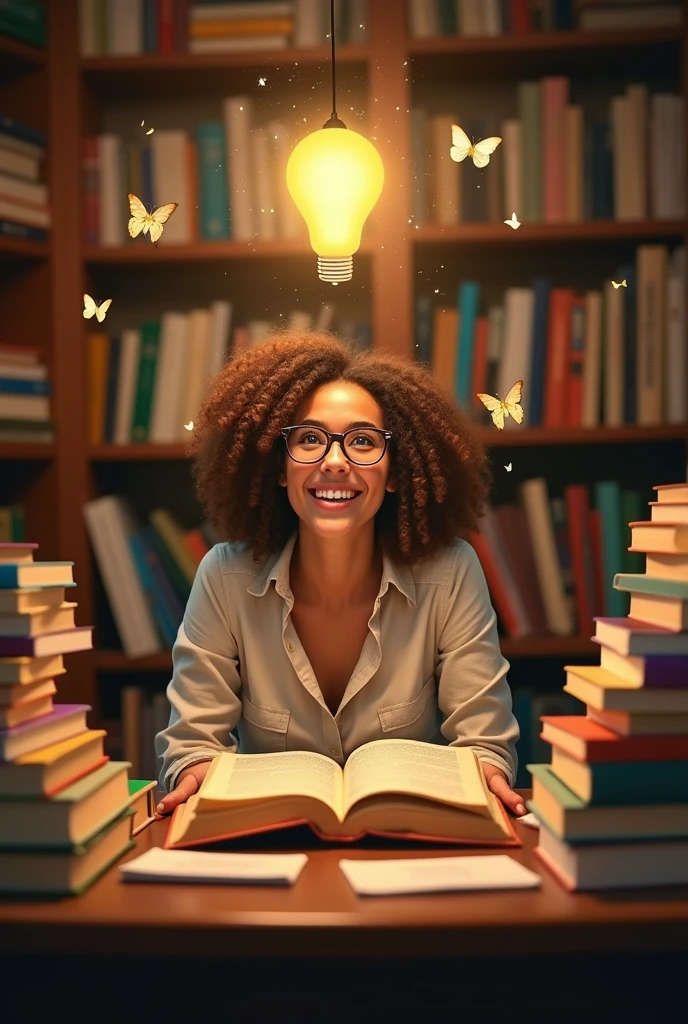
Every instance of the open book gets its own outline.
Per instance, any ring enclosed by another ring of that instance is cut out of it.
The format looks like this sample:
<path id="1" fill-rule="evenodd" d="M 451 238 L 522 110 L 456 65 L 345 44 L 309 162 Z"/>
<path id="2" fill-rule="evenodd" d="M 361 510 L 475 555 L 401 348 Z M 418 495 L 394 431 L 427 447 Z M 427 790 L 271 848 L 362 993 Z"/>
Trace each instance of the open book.
<path id="1" fill-rule="evenodd" d="M 165 848 L 180 848 L 307 823 L 322 840 L 354 841 L 365 834 L 458 843 L 521 846 L 521 842 L 501 802 L 489 791 L 474 749 L 449 747 L 412 740 L 382 739 L 363 744 L 350 755 L 343 769 L 333 760 L 321 754 L 305 751 L 253 754 L 221 753 L 212 763 L 197 793 L 175 809 L 165 841 Z"/>

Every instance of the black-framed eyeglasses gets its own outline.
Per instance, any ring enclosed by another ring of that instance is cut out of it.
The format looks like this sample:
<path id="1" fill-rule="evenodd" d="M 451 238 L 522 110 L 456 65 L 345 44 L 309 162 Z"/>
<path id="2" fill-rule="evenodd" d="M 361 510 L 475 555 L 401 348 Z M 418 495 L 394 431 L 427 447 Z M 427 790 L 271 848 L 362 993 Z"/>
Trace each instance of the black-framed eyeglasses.
<path id="1" fill-rule="evenodd" d="M 374 465 L 384 457 L 388 443 L 392 436 L 390 431 L 379 428 L 352 428 L 343 433 L 331 432 L 313 425 L 303 424 L 282 428 L 281 432 L 284 437 L 288 455 L 295 461 L 301 463 L 314 463 L 324 459 L 334 441 L 338 442 L 348 460 L 359 465 Z"/>

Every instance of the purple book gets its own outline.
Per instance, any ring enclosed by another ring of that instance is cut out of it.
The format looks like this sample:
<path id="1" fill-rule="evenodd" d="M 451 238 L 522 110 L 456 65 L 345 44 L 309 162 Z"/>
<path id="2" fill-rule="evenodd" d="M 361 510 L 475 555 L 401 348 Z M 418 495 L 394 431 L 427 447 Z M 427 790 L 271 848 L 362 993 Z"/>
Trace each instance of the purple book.
<path id="1" fill-rule="evenodd" d="M 0 637 L 0 657 L 19 657 L 23 656 L 38 657 L 91 649 L 92 645 L 92 626 L 80 626 L 67 630 L 43 633 L 30 637 Z"/>
<path id="2" fill-rule="evenodd" d="M 688 657 L 677 655 L 647 655 L 643 657 L 645 662 L 644 671 L 643 688 L 683 688 L 688 689 Z"/>
<path id="3" fill-rule="evenodd" d="M 56 704 L 49 714 L 40 716 L 11 728 L 0 730 L 0 761 L 12 761 L 21 756 L 78 734 L 87 729 L 86 716 L 91 709 L 91 705 L 81 704 Z"/>
<path id="4" fill-rule="evenodd" d="M 55 704 L 51 712 L 45 715 L 40 716 L 10 728 L 4 729 L 0 729 L 0 740 L 4 740 L 7 737 L 14 737 L 29 733 L 34 729 L 45 726 L 49 723 L 55 722 L 68 715 L 78 712 L 87 712 L 93 709 L 91 706 L 86 704 Z"/>

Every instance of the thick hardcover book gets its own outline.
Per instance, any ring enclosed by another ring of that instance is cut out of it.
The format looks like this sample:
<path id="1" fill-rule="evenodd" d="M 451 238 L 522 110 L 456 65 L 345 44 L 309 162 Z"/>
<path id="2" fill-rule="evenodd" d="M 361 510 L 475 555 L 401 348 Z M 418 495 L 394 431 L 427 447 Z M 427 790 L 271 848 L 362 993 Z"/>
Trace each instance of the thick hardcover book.
<path id="1" fill-rule="evenodd" d="M 86 730 L 86 713 L 91 710 L 91 705 L 79 704 L 55 704 L 51 713 L 10 728 L 0 731 L 0 761 L 13 761 L 24 754 L 30 753 L 43 747 L 78 734 Z"/>
<path id="2" fill-rule="evenodd" d="M 27 798 L 49 797 L 105 763 L 108 759 L 103 750 L 105 730 L 87 730 L 64 740 L 41 747 L 8 763 L 0 763 L 0 798 L 18 797 Z"/>
<path id="3" fill-rule="evenodd" d="M 636 593 L 652 595 L 660 597 L 675 598 L 682 601 L 688 600 L 688 580 L 666 579 L 648 576 L 644 574 L 617 573 L 614 577 L 613 585 L 616 589 Z M 686 527 L 686 535 L 688 538 L 688 527 Z"/>
<path id="4" fill-rule="evenodd" d="M 657 734 L 637 736 L 623 736 L 584 715 L 542 715 L 541 719 L 542 725 L 541 739 L 565 751 L 578 760 L 589 764 L 600 762 L 624 762 L 669 761 L 685 759 L 688 763 L 688 735 L 665 735 Z"/>
<path id="5" fill-rule="evenodd" d="M 8 637 L 0 636 L 0 657 L 18 657 L 22 656 L 37 657 L 46 656 L 52 654 L 63 654 L 92 648 L 92 626 L 80 626 L 69 629 L 32 636 L 18 636 Z"/>
<path id="6" fill-rule="evenodd" d="M 680 633 L 628 617 L 595 617 L 596 631 L 593 640 L 610 647 L 621 655 L 634 656 L 657 655 L 674 655 L 688 656 L 688 634 Z"/>
<path id="7" fill-rule="evenodd" d="M 343 769 L 334 761 L 318 753 L 303 751 L 245 755 L 223 752 L 212 763 L 198 793 L 176 807 L 165 842 L 166 849 L 200 845 L 245 835 L 307 824 L 319 838 L 329 841 L 351 842 L 367 834 L 408 839 L 463 844 L 518 846 L 522 845 L 502 803 L 489 791 L 476 752 L 471 748 L 446 747 L 409 740 L 377 740 L 362 745 L 350 755 Z"/>
<path id="8" fill-rule="evenodd" d="M 0 589 L 12 589 L 47 586 L 67 586 L 73 582 L 73 561 L 58 561 L 56 562 L 7 563 L 0 563 Z"/>
<path id="9" fill-rule="evenodd" d="M 688 791 L 688 760 L 660 760 L 637 762 L 595 762 L 590 764 L 577 760 L 561 748 L 553 747 L 551 768 L 563 783 L 590 806 L 624 806 L 642 804 L 681 803 Z"/>
<path id="10" fill-rule="evenodd" d="M 566 665 L 567 680 L 563 690 L 596 709 L 664 714 L 672 712 L 688 713 L 688 688 L 641 688 L 599 666 L 579 665 Z"/>

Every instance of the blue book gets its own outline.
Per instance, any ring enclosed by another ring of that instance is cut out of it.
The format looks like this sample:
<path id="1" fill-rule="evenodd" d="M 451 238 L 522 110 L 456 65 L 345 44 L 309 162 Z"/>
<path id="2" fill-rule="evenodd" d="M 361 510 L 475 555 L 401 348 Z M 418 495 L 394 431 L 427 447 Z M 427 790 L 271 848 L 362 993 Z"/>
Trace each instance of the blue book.
<path id="1" fill-rule="evenodd" d="M 143 0 L 143 26 L 144 48 L 144 52 L 157 52 L 158 48 L 157 15 L 157 0 Z"/>
<path id="2" fill-rule="evenodd" d="M 546 364 L 549 297 L 553 279 L 546 277 L 535 277 L 532 284 L 534 295 L 533 324 L 533 338 L 531 356 L 530 396 L 524 396 L 524 413 L 527 407 L 527 422 L 530 427 L 542 426 L 543 416 Z"/>
<path id="3" fill-rule="evenodd" d="M 617 481 L 601 481 L 594 484 L 594 507 L 602 512 L 603 586 L 605 607 L 604 614 L 608 617 L 625 617 L 628 613 L 629 598 L 614 587 L 614 576 L 621 571 L 624 563 L 621 521 L 620 487 Z"/>
<path id="4" fill-rule="evenodd" d="M 177 595 L 165 571 L 152 538 L 153 528 L 147 524 L 140 532 L 139 536 L 142 548 L 154 579 L 157 585 L 162 600 L 167 609 L 170 620 L 176 631 L 183 620 L 184 610 L 184 605 Z"/>
<path id="5" fill-rule="evenodd" d="M 48 237 L 48 232 L 44 229 L 29 225 L 22 224 L 0 218 L 0 236 L 7 237 L 18 238 L 33 241 L 46 241 Z"/>
<path id="6" fill-rule="evenodd" d="M 624 264 L 618 268 L 616 282 L 626 279 L 627 285 L 623 292 L 623 337 L 622 341 L 623 361 L 623 423 L 637 423 L 637 327 L 636 304 L 637 300 L 636 277 L 636 272 L 633 264 Z"/>
<path id="7" fill-rule="evenodd" d="M 223 123 L 218 121 L 198 123 L 196 130 L 199 192 L 199 235 L 204 240 L 227 239 L 231 236 L 231 230 L 227 176 L 226 135 Z"/>
<path id="8" fill-rule="evenodd" d="M 471 403 L 475 331 L 479 296 L 479 283 L 471 281 L 462 281 L 459 286 L 457 304 L 459 312 L 458 323 L 457 352 L 455 385 L 454 390 L 458 404 L 467 409 Z"/>
<path id="9" fill-rule="evenodd" d="M 46 380 L 30 380 L 14 378 L 4 378 L 0 377 L 0 394 L 16 394 L 39 395 L 45 396 L 50 395 L 51 391 L 50 382 Z"/>
<path id="10" fill-rule="evenodd" d="M 429 368 L 431 364 L 432 352 L 433 313 L 431 297 L 421 295 L 416 298 L 415 309 L 415 361 L 424 364 Z"/>
<path id="11" fill-rule="evenodd" d="M 649 805 L 684 802 L 688 791 L 688 760 L 593 762 L 586 765 L 591 775 L 591 795 L 585 806 L 623 806 L 644 804 Z"/>
<path id="12" fill-rule="evenodd" d="M 0 134 L 5 134 L 13 137 L 19 140 L 32 144 L 44 149 L 46 145 L 47 137 L 46 133 L 13 118 L 8 115 L 0 114 Z"/>
<path id="13" fill-rule="evenodd" d="M 110 336 L 109 343 L 104 423 L 103 428 L 103 440 L 107 443 L 111 443 L 114 438 L 114 427 L 118 379 L 119 373 L 121 344 L 120 335 Z"/>
<path id="14" fill-rule="evenodd" d="M 134 534 L 129 537 L 129 543 L 138 576 L 144 591 L 145 596 L 157 629 L 164 644 L 170 648 L 173 644 L 176 636 L 176 632 L 168 618 L 167 613 L 161 601 L 138 535 Z"/>
<path id="15" fill-rule="evenodd" d="M 10 589 L 37 588 L 45 586 L 66 586 L 73 583 L 73 561 L 41 561 L 43 562 L 18 563 L 0 562 L 0 589 Z"/>

